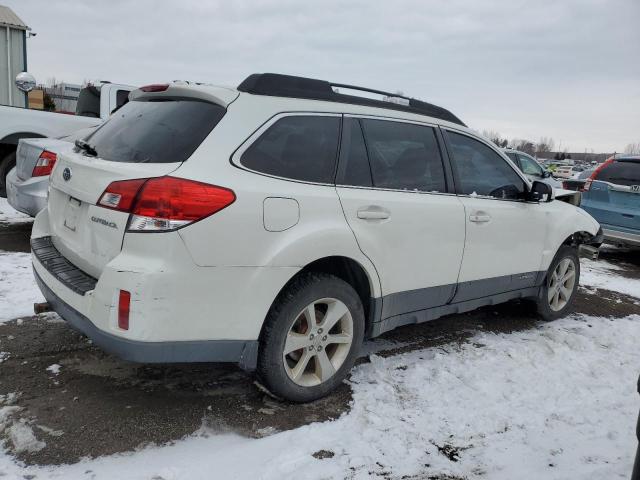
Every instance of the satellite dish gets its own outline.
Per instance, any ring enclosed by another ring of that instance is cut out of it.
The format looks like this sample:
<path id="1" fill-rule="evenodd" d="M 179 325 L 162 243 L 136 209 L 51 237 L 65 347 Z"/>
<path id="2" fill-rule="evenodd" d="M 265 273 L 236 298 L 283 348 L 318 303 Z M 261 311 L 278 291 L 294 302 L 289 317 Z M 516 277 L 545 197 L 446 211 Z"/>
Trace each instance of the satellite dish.
<path id="1" fill-rule="evenodd" d="M 27 72 L 21 72 L 16 76 L 15 83 L 18 89 L 24 92 L 28 92 L 32 90 L 36 87 L 36 82 L 35 77 L 31 74 Z"/>

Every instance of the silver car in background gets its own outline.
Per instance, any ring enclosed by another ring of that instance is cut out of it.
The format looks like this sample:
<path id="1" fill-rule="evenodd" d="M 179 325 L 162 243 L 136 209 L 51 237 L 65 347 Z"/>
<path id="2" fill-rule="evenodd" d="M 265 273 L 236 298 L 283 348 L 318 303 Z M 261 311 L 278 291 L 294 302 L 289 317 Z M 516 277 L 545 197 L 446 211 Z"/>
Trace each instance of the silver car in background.
<path id="1" fill-rule="evenodd" d="M 562 189 L 563 187 L 562 183 L 554 178 L 553 178 L 552 173 L 543 167 L 531 156 L 523 152 L 508 148 L 504 148 L 503 151 L 528 178 L 532 181 L 539 181 L 547 184 L 554 188 Z"/>
<path id="2" fill-rule="evenodd" d="M 19 140 L 16 155 L 16 165 L 9 173 L 7 177 L 7 198 L 10 205 L 17 210 L 34 217 L 47 205 L 47 192 L 49 181 L 49 176 L 57 159 L 57 154 L 73 149 L 75 140 L 84 138 L 94 131 L 95 127 L 80 130 L 70 135 L 58 138 L 32 138 Z"/>

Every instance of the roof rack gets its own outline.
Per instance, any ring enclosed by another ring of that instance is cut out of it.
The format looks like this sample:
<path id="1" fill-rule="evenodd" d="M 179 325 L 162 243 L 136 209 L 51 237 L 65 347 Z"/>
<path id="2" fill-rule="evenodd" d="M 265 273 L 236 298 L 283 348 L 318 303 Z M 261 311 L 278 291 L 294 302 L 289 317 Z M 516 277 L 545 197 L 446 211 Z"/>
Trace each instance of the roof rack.
<path id="1" fill-rule="evenodd" d="M 381 108 L 404 111 L 437 118 L 461 125 L 466 126 L 462 121 L 448 110 L 432 104 L 398 94 L 367 88 L 302 77 L 270 73 L 251 74 L 236 88 L 240 91 L 260 95 L 320 100 L 343 103 L 369 106 Z M 334 91 L 334 87 L 360 91 L 382 95 L 391 98 L 405 99 L 406 104 L 392 102 L 345 94 Z"/>

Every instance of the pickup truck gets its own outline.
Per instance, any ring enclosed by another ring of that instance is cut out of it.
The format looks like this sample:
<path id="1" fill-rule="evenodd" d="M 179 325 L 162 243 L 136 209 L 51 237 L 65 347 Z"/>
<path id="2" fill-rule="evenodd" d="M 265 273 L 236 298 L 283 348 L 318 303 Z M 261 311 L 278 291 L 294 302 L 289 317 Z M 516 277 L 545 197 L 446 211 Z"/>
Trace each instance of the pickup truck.
<path id="1" fill-rule="evenodd" d="M 78 99 L 75 115 L 36 110 L 7 106 L 0 106 L 0 197 L 6 197 L 6 178 L 10 170 L 15 166 L 18 141 L 23 138 L 62 137 L 81 129 L 97 126 L 108 118 L 111 113 L 128 101 L 128 93 L 136 87 L 105 82 L 94 85 L 89 84 L 81 90 Z"/>

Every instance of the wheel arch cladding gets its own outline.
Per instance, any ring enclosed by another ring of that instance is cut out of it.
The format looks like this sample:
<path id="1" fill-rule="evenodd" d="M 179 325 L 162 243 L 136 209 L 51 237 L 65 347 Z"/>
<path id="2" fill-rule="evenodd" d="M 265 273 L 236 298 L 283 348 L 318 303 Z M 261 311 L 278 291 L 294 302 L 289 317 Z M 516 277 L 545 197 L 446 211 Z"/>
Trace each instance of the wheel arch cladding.
<path id="1" fill-rule="evenodd" d="M 309 273 L 321 273 L 333 275 L 339 278 L 352 286 L 357 293 L 362 303 L 365 316 L 365 332 L 369 332 L 372 325 L 380 314 L 379 302 L 371 295 L 374 290 L 372 282 L 378 280 L 372 278 L 361 263 L 351 258 L 343 256 L 329 256 L 317 259 L 309 263 L 289 279 L 283 287 L 279 291 L 271 305 L 269 310 L 271 310 L 278 300 L 282 293 L 286 291 L 293 282 L 302 275 Z M 263 321 L 262 331 L 264 331 L 264 322 Z"/>

